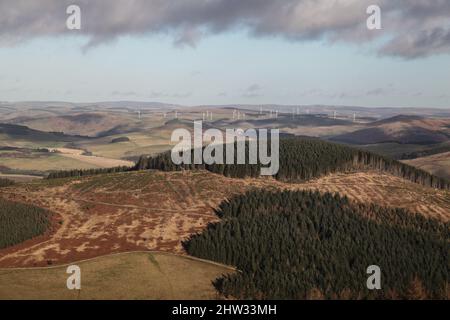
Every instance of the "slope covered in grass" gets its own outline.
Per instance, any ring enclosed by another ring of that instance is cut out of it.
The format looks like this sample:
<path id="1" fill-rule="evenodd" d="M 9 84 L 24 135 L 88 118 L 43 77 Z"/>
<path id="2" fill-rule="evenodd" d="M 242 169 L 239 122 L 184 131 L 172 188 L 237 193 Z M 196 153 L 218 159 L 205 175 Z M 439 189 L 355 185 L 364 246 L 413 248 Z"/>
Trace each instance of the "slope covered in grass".
<path id="1" fill-rule="evenodd" d="M 64 299 L 71 300 L 128 299 L 132 300 L 139 299 L 215 299 L 218 295 L 211 282 L 219 275 L 234 272 L 231 268 L 186 257 L 168 254 L 144 252 L 129 253 L 104 256 L 81 262 L 75 262 L 81 269 L 81 290 L 68 290 L 66 286 L 67 277 L 69 276 L 66 272 L 67 266 L 62 266 L 46 268 L 12 269 L 0 269 L 0 299 Z M 187 271 L 190 276 L 185 276 Z"/>

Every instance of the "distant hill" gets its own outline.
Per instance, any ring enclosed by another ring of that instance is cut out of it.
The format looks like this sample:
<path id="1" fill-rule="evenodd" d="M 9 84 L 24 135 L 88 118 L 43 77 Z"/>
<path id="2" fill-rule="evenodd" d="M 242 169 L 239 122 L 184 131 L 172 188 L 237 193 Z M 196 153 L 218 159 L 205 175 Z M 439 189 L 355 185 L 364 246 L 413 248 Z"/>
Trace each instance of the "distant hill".
<path id="1" fill-rule="evenodd" d="M 67 135 L 63 133 L 59 132 L 45 132 L 37 130 L 31 129 L 26 126 L 10 124 L 1 124 L 0 122 L 0 141 L 4 140 L 12 142 L 16 139 L 23 140 L 38 142 L 43 142 L 47 141 L 52 142 L 72 142 L 81 140 L 87 138 L 83 136 L 71 135 Z M 4 139 L 1 139 L 2 135 Z"/>
<path id="2" fill-rule="evenodd" d="M 420 121 L 425 120 L 425 117 L 420 116 L 416 115 L 398 115 L 392 117 L 376 121 L 372 122 L 371 125 L 382 125 L 394 123 L 399 122 L 405 122 Z"/>
<path id="3" fill-rule="evenodd" d="M 326 116 L 314 115 L 296 115 L 294 118 L 290 115 L 281 115 L 277 118 L 265 119 L 257 119 L 243 120 L 232 123 L 239 125 L 240 122 L 247 123 L 255 127 L 284 128 L 294 128 L 300 126 L 327 126 L 350 125 L 354 124 L 348 120 L 338 119 L 334 119 Z"/>
<path id="4" fill-rule="evenodd" d="M 78 135 L 95 136 L 102 132 L 110 130 L 127 122 L 126 117 L 117 115 L 118 114 L 103 112 L 86 112 L 75 114 L 50 116 L 46 117 L 28 118 L 23 118 L 15 119 L 16 123 L 22 124 L 34 129 L 44 131 L 52 131 L 63 132 L 70 135 Z"/>
<path id="5" fill-rule="evenodd" d="M 332 137 L 329 140 L 360 145 L 381 143 L 394 142 L 406 144 L 435 144 L 445 142 L 450 140 L 450 119 L 445 119 L 425 118 L 418 116 L 407 116 L 401 115 L 371 123 L 366 128 Z"/>

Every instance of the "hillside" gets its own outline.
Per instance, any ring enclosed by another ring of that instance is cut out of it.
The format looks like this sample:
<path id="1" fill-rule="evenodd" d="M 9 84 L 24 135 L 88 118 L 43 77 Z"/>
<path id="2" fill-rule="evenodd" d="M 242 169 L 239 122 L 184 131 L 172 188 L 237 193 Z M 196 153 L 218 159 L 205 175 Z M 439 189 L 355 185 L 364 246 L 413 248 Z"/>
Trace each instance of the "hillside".
<path id="1" fill-rule="evenodd" d="M 406 116 L 402 115 L 368 124 L 366 128 L 335 136 L 330 138 L 330 140 L 359 145 L 394 142 L 404 144 L 435 144 L 449 141 L 450 133 L 450 119 L 446 118 L 424 118 L 417 116 Z"/>
<path id="2" fill-rule="evenodd" d="M 315 190 L 326 192 L 338 192 L 359 203 L 373 203 L 389 207 L 401 207 L 428 217 L 433 217 L 446 221 L 450 220 L 450 196 L 449 191 L 427 188 L 390 175 L 373 172 L 347 174 L 334 174 L 306 183 L 289 184 L 277 181 L 270 178 L 234 179 L 200 170 L 201 171 L 169 172 L 148 171 L 113 174 L 71 179 L 42 180 L 26 184 L 20 184 L 0 189 L 0 196 L 6 199 L 39 206 L 53 212 L 59 229 L 55 232 L 0 251 L 0 267 L 25 267 L 67 263 L 113 253 L 140 250 L 153 250 L 177 253 L 184 253 L 181 242 L 192 234 L 202 231 L 209 223 L 219 221 L 214 211 L 222 201 L 236 195 L 242 194 L 253 189 L 280 190 Z"/>
<path id="3" fill-rule="evenodd" d="M 440 153 L 431 155 L 410 160 L 401 161 L 407 164 L 421 169 L 426 171 L 434 175 L 442 177 L 450 180 L 450 152 Z"/>
<path id="4" fill-rule="evenodd" d="M 87 137 L 67 135 L 61 132 L 47 132 L 31 129 L 25 126 L 10 124 L 0 124 L 0 145 L 3 146 L 28 147 L 35 148 L 41 145 L 57 145 L 63 143 L 75 142 L 86 138 Z"/>
<path id="5" fill-rule="evenodd" d="M 21 117 L 23 118 L 14 119 L 13 121 L 27 126 L 36 130 L 62 132 L 69 135 L 81 135 L 94 137 L 103 132 L 111 130 L 118 126 L 127 124 L 131 115 L 102 112 L 83 113 L 79 113 L 60 115 L 54 115 L 43 117 L 33 118 Z"/>
<path id="6" fill-rule="evenodd" d="M 208 299 L 220 294 L 229 298 L 272 299 L 294 299 L 317 298 L 338 299 L 445 298 L 447 231 L 450 218 L 450 193 L 447 182 L 404 164 L 366 152 L 317 139 L 287 137 L 280 141 L 280 170 L 275 177 L 259 177 L 261 165 L 240 165 L 184 166 L 185 171 L 171 163 L 168 152 L 153 158 L 142 157 L 136 168 L 119 168 L 66 171 L 54 173 L 51 178 L 27 183 L 6 184 L 0 190 L 0 201 L 19 208 L 37 208 L 37 213 L 48 213 L 51 219 L 44 221 L 47 227 L 10 241 L 18 226 L 37 226 L 31 215 L 0 215 L 0 225 L 9 225 L 7 232 L 0 233 L 0 243 L 6 244 L 0 251 L 0 268 L 0 281 L 17 288 L 16 294 L 0 287 L 0 296 L 15 298 L 14 294 L 49 299 L 53 297 L 48 291 L 57 285 L 64 265 L 80 261 L 88 270 L 83 298 L 197 298 Z M 382 267 L 385 290 L 373 294 L 364 287 L 365 267 L 373 263 L 373 256 Z M 113 285 L 108 286 L 100 275 L 120 272 L 127 271 L 130 277 L 120 276 Z M 186 259 L 189 255 L 237 268 L 238 273 L 227 267 Z M 38 276 L 37 286 L 48 290 L 27 289 L 23 281 Z M 109 255 L 139 251 L 175 254 L 169 256 L 144 253 L 114 256 Z M 180 281 L 187 268 L 192 271 L 192 277 Z M 106 294 L 98 288 L 105 284 L 110 290 Z M 67 292 L 62 295 L 72 300 L 72 292 Z M 170 121 L 167 126 L 178 125 L 178 121 Z M 145 289 L 149 284 L 159 290 Z M 20 271 L 13 268 L 34 268 Z"/>
<path id="7" fill-rule="evenodd" d="M 275 176 L 277 180 L 288 182 L 302 182 L 336 172 L 348 172 L 371 169 L 389 173 L 420 184 L 437 188 L 450 189 L 450 181 L 432 175 L 427 172 L 385 157 L 365 151 L 316 139 L 293 137 L 279 139 L 279 169 Z M 136 169 L 156 169 L 166 171 L 188 170 L 195 168 L 203 168 L 212 172 L 235 178 L 258 177 L 262 169 L 261 161 L 251 165 L 246 160 L 246 164 L 204 164 L 200 165 L 188 164 L 174 165 L 171 159 L 171 152 L 169 151 L 153 157 L 142 157 L 136 165 Z M 237 162 L 238 146 L 235 142 L 235 163 Z M 249 144 L 247 142 L 245 154 L 249 153 Z"/>

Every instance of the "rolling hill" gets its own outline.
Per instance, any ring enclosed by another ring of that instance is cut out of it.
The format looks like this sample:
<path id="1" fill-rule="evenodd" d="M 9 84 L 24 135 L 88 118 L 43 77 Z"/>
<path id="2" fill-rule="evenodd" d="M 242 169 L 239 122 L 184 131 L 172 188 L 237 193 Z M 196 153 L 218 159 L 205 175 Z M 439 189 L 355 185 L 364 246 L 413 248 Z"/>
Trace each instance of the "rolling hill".
<path id="1" fill-rule="evenodd" d="M 66 115 L 61 115 L 42 117 L 23 118 L 15 119 L 14 122 L 27 126 L 36 130 L 62 132 L 68 135 L 81 135 L 94 137 L 100 134 L 111 130 L 122 125 L 123 126 L 130 122 L 132 115 L 123 113 L 117 114 L 109 112 L 85 112 L 83 113 L 77 113 Z"/>
<path id="2" fill-rule="evenodd" d="M 182 245 L 190 236 L 204 231 L 210 223 L 221 223 L 216 213 L 227 200 L 252 192 L 317 191 L 321 194 L 336 192 L 347 198 L 351 206 L 367 208 L 361 214 L 361 219 L 372 214 L 372 206 L 387 208 L 401 208 L 405 209 L 404 217 L 409 216 L 426 225 L 429 218 L 446 224 L 450 219 L 450 191 L 425 187 L 379 171 L 329 174 L 304 183 L 288 183 L 268 178 L 234 179 L 202 170 L 169 172 L 145 171 L 108 174 L 87 177 L 44 180 L 4 187 L 0 189 L 0 197 L 6 200 L 40 207 L 53 213 L 53 231 L 15 245 L 0 250 L 0 267 L 49 267 L 105 256 L 92 262 L 88 267 L 86 289 L 80 298 L 165 298 L 174 297 L 166 285 L 160 282 L 161 274 L 170 274 L 171 283 L 180 276 L 178 265 L 186 260 L 178 258 L 173 261 L 161 262 L 161 257 L 156 257 L 160 267 L 159 272 L 148 264 L 148 258 L 130 256 L 119 261 L 106 257 L 113 253 L 137 251 L 157 251 L 184 255 L 188 254 Z M 213 267 L 210 272 L 202 273 L 206 266 L 189 266 L 184 263 L 185 268 L 191 268 L 194 275 L 202 278 L 200 282 L 187 280 L 175 298 L 209 298 L 214 296 L 210 282 L 222 276 L 224 269 Z M 32 277 L 38 278 L 35 288 L 54 288 L 64 267 L 57 268 L 0 271 L 0 279 L 11 279 L 3 282 L 13 287 Z M 105 285 L 97 275 L 115 273 L 118 269 L 130 272 L 130 278 L 120 278 L 107 294 L 99 291 L 100 285 Z M 16 291 L 30 298 L 51 298 L 52 294 L 45 291 L 31 289 L 25 294 L 26 285 Z M 153 284 L 160 289 L 160 295 L 138 284 L 141 276 L 142 284 Z M 14 298 L 14 292 L 5 293 L 0 284 L 0 293 L 9 298 Z M 191 292 L 205 288 L 205 295 L 198 296 Z M 118 291 L 125 286 L 129 289 L 126 295 L 119 295 Z M 338 293 L 337 298 L 345 298 L 345 293 Z M 230 295 L 238 294 L 221 290 L 225 294 Z M 4 271 L 12 275 L 3 278 Z M 74 298 L 68 290 L 67 298 Z M 409 275 L 405 278 L 406 284 L 410 281 Z M 405 240 L 408 245 L 416 243 Z M 242 264 L 235 263 L 240 268 L 244 268 Z M 129 288 L 128 283 L 137 283 Z M 419 256 L 413 254 L 410 260 Z M 207 259 L 217 260 L 214 256 Z M 231 260 L 225 263 L 234 264 Z"/>
<path id="3" fill-rule="evenodd" d="M 17 125 L 0 123 L 0 145 L 5 146 L 20 146 L 29 145 L 35 148 L 38 146 L 45 144 L 51 144 L 66 143 L 78 141 L 88 137 L 80 136 L 68 135 L 61 132 L 49 132 L 32 129 L 26 126 Z"/>
<path id="4" fill-rule="evenodd" d="M 450 119 L 430 118 L 425 118 L 417 116 L 405 116 L 401 115 L 371 123 L 365 128 L 355 131 L 331 137 L 330 140 L 346 143 L 359 145 L 383 143 L 390 143 L 394 142 L 404 144 L 417 144 L 421 145 L 442 143 L 450 140 Z"/>
<path id="5" fill-rule="evenodd" d="M 450 189 L 450 181 L 433 175 L 427 172 L 394 160 L 368 152 L 338 144 L 328 142 L 317 139 L 313 139 L 302 137 L 286 137 L 279 140 L 279 169 L 274 176 L 278 180 L 288 182 L 302 182 L 331 173 L 346 172 L 371 169 L 389 173 L 412 181 L 420 184 L 437 188 Z M 196 165 L 192 163 L 176 165 L 172 162 L 170 151 L 151 157 L 141 157 L 137 163 L 135 169 L 156 169 L 166 171 L 188 170 L 195 168 L 203 168 L 212 172 L 235 178 L 258 177 L 263 167 L 259 161 L 254 164 L 228 164 L 206 164 Z M 234 148 L 235 159 L 239 151 L 236 142 Z M 245 154 L 249 153 L 250 143 L 247 142 Z M 190 150 L 191 158 L 192 160 L 194 150 Z M 63 171 L 58 177 L 65 176 Z"/>
<path id="6" fill-rule="evenodd" d="M 16 246 L 0 250 L 0 267 L 19 267 L 44 266 L 71 262 L 113 253 L 137 250 L 153 250 L 177 253 L 184 253 L 181 242 L 192 234 L 202 231 L 209 223 L 219 221 L 214 211 L 222 201 L 254 189 L 277 190 L 317 190 L 323 192 L 336 192 L 358 203 L 374 203 L 388 207 L 401 207 L 413 212 L 445 221 L 450 220 L 450 195 L 448 190 L 438 190 L 421 186 L 394 176 L 373 171 L 357 173 L 333 174 L 304 183 L 287 183 L 265 178 L 233 179 L 201 170 L 199 171 L 169 172 L 148 171 L 108 174 L 88 177 L 45 180 L 11 186 L 0 189 L 0 196 L 6 200 L 39 206 L 54 213 L 57 231 L 50 235 L 45 235 Z"/>

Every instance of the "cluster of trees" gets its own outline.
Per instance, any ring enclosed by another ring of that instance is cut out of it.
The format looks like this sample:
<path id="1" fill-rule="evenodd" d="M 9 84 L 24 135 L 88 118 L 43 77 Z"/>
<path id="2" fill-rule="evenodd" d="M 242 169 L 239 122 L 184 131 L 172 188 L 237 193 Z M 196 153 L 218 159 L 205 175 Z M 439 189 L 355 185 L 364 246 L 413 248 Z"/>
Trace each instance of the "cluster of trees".
<path id="1" fill-rule="evenodd" d="M 429 156 L 442 153 L 450 152 L 450 145 L 444 144 L 446 145 L 441 145 L 432 148 L 419 151 L 410 152 L 401 154 L 399 157 L 402 160 L 416 159 L 417 158 Z"/>
<path id="2" fill-rule="evenodd" d="M 257 177 L 260 175 L 261 164 L 249 164 L 249 147 L 248 142 L 245 146 L 245 164 L 235 164 L 231 165 L 225 164 L 199 164 L 201 165 L 193 164 L 184 164 L 178 165 L 174 164 L 171 158 L 171 151 L 165 152 L 154 157 L 150 157 L 142 156 L 138 161 L 135 168 L 138 170 L 154 169 L 164 171 L 177 171 L 184 170 L 205 169 L 211 172 L 220 174 L 234 178 Z M 235 159 L 234 163 L 237 163 L 237 144 L 235 144 L 235 154 L 234 152 Z M 194 159 L 194 150 L 191 150 L 191 159 Z"/>
<path id="3" fill-rule="evenodd" d="M 188 253 L 194 256 L 236 266 L 239 272 L 223 276 L 213 283 L 224 296 L 247 299 L 280 299 L 335 298 L 351 299 L 434 298 L 443 299 L 447 297 L 446 289 L 448 278 L 448 224 L 407 212 L 401 209 L 385 208 L 372 205 L 354 204 L 345 197 L 308 191 L 294 191 L 274 192 L 261 190 L 250 192 L 222 203 L 218 209 L 218 215 L 222 218 L 221 222 L 209 225 L 203 233 L 193 236 L 183 244 Z M 366 284 L 369 275 L 365 272 L 370 265 L 377 265 L 381 268 L 382 290 L 368 290 Z"/>
<path id="4" fill-rule="evenodd" d="M 364 169 L 374 169 L 384 171 L 420 184 L 436 188 L 450 189 L 450 182 L 445 179 L 437 177 L 419 169 L 388 158 L 365 151 L 316 139 L 300 138 L 282 138 L 280 142 L 280 168 L 276 178 L 283 181 L 294 182 L 304 181 L 334 172 L 348 171 Z M 155 169 L 166 171 L 185 170 L 201 168 L 230 177 L 242 178 L 259 176 L 261 164 L 251 165 L 226 164 L 200 165 L 187 164 L 177 165 L 172 163 L 170 151 L 154 157 L 141 157 L 136 166 L 136 170 Z"/>
<path id="5" fill-rule="evenodd" d="M 131 171 L 135 170 L 135 167 L 120 166 L 118 167 L 109 168 L 89 169 L 83 169 L 85 170 L 77 169 L 71 170 L 53 171 L 48 174 L 47 179 L 67 178 L 70 177 L 80 177 L 97 175 Z"/>
<path id="6" fill-rule="evenodd" d="M 394 175 L 411 181 L 426 186 L 441 189 L 450 189 L 450 181 L 444 178 L 438 177 L 418 168 L 411 166 L 389 158 L 364 151 L 358 150 L 355 154 L 353 159 L 354 167 L 356 168 L 360 167 L 374 169 L 390 173 Z"/>
<path id="7" fill-rule="evenodd" d="M 115 138 L 111 140 L 111 143 L 129 142 L 131 140 L 127 137 L 117 137 L 119 138 Z"/>
<path id="8" fill-rule="evenodd" d="M 4 178 L 0 178 L 0 188 L 3 187 L 5 187 L 10 186 L 14 184 L 14 181 Z"/>
<path id="9" fill-rule="evenodd" d="M 0 249 L 14 245 L 42 234 L 50 227 L 50 212 L 38 207 L 9 201 L 0 198 Z"/>

